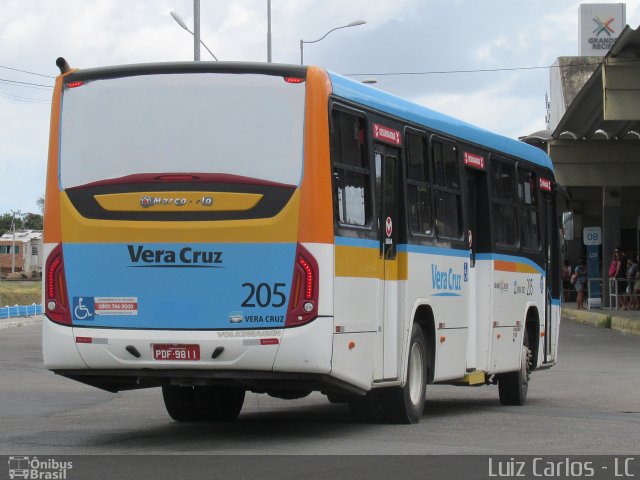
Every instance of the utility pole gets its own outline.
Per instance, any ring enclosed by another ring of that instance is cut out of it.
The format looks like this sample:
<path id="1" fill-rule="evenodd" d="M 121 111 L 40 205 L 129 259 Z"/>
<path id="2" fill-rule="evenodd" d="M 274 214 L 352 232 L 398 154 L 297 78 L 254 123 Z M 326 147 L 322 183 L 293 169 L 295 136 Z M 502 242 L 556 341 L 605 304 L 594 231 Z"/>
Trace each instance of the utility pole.
<path id="1" fill-rule="evenodd" d="M 194 0 L 194 61 L 200 61 L 200 0 Z"/>
<path id="2" fill-rule="evenodd" d="M 13 231 L 12 250 L 12 257 L 11 273 L 13 274 L 15 271 L 15 238 L 16 234 L 15 227 L 15 213 L 14 211 L 13 215 L 11 227 Z"/>
<path id="3" fill-rule="evenodd" d="M 271 34 L 271 0 L 267 0 L 268 27 L 267 36 L 267 59 L 268 63 L 272 63 L 272 57 Z"/>

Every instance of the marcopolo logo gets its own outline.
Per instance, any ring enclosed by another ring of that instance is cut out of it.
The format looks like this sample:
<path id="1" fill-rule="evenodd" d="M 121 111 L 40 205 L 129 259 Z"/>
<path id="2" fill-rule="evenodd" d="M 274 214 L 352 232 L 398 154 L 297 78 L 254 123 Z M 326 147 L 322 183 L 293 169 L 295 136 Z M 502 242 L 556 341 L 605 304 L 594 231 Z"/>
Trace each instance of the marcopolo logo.
<path id="1" fill-rule="evenodd" d="M 211 268 L 223 268 L 223 261 L 222 256 L 223 252 L 217 251 L 193 249 L 192 247 L 184 247 L 180 249 L 154 249 L 148 248 L 143 245 L 127 245 L 130 260 L 134 267 L 174 267 Z"/>
<path id="2" fill-rule="evenodd" d="M 17 478 L 39 480 L 66 480 L 68 471 L 73 468 L 73 462 L 69 461 L 60 461 L 52 458 L 42 459 L 38 459 L 38 457 L 18 456 L 10 456 L 8 461 L 9 477 L 12 480 Z"/>
<path id="3" fill-rule="evenodd" d="M 140 206 L 146 209 L 147 208 L 157 206 L 171 206 L 182 207 L 191 204 L 196 204 L 205 207 L 212 207 L 214 202 L 212 196 L 206 196 L 198 197 L 187 193 L 182 196 L 169 197 L 150 195 L 143 195 L 140 199 Z"/>

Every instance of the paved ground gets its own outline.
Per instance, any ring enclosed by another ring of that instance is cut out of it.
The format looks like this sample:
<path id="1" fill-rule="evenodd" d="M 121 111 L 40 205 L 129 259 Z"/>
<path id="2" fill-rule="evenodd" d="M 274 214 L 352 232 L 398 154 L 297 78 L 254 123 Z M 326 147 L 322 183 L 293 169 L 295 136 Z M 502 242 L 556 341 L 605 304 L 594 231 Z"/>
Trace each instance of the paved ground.
<path id="1" fill-rule="evenodd" d="M 523 407 L 504 407 L 499 404 L 497 388 L 492 386 L 473 387 L 429 386 L 425 417 L 419 425 L 370 425 L 353 423 L 345 406 L 329 404 L 324 396 L 316 393 L 302 400 L 285 401 L 249 393 L 239 420 L 232 424 L 198 423 L 177 424 L 166 416 L 158 388 L 111 394 L 59 377 L 44 369 L 41 358 L 39 324 L 0 331 L 0 444 L 0 454 L 213 454 L 430 454 L 637 454 L 640 443 L 640 337 L 565 320 L 561 327 L 559 364 L 551 370 L 534 374 L 529 393 L 529 403 Z"/>

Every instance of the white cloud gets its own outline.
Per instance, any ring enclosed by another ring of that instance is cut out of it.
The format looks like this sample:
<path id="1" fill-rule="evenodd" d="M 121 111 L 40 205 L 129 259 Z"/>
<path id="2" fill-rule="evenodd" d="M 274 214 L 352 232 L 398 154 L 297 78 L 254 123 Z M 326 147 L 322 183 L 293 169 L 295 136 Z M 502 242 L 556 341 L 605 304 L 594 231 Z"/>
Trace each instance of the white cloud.
<path id="1" fill-rule="evenodd" d="M 515 95 L 505 95 L 506 85 L 497 85 L 471 93 L 445 94 L 436 93 L 413 98 L 415 102 L 442 113 L 449 115 L 485 129 L 493 131 L 512 138 L 528 134 L 544 128 L 544 105 L 540 99 Z"/>
<path id="2" fill-rule="evenodd" d="M 299 63 L 299 39 L 316 40 L 330 29 L 363 18 L 368 24 L 334 32 L 321 42 L 305 46 L 305 60 L 342 73 L 446 70 L 551 65 L 557 56 L 577 54 L 578 0 L 559 0 L 539 2 L 448 0 L 401 0 L 383 2 L 366 0 L 272 0 L 273 61 L 284 63 Z M 81 68 L 128 63 L 189 60 L 193 59 L 193 40 L 168 14 L 174 8 L 190 26 L 193 21 L 193 0 L 4 0 L 0 24 L 0 64 L 56 76 L 55 58 L 63 55 L 72 66 Z M 403 77 L 380 77 L 378 86 L 404 97 L 415 98 L 426 105 L 513 137 L 544 128 L 544 94 L 548 89 L 548 72 L 537 71 Z M 35 210 L 35 199 L 42 194 L 48 142 L 49 107 L 6 97 L 50 98 L 50 91 L 0 84 L 0 213 L 12 209 Z M 201 0 L 201 35 L 204 42 L 222 60 L 266 61 L 267 0 Z M 50 84 L 53 80 L 0 69 L 0 78 Z M 627 2 L 627 22 L 636 27 L 640 21 L 640 3 Z M 208 52 L 201 50 L 202 60 L 208 59 Z"/>

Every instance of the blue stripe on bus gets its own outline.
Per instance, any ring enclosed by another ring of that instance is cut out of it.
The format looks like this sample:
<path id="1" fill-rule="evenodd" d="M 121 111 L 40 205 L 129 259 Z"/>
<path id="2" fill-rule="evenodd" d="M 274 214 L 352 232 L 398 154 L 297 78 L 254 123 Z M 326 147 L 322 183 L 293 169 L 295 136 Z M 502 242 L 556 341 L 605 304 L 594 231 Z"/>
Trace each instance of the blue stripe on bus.
<path id="1" fill-rule="evenodd" d="M 469 142 L 524 159 L 553 171 L 553 166 L 549 157 L 541 150 L 519 141 L 490 132 L 457 119 L 448 116 L 383 91 L 342 76 L 332 72 L 328 72 L 332 83 L 333 93 L 338 96 L 423 126 L 428 129 L 455 137 Z"/>
<path id="2" fill-rule="evenodd" d="M 358 238 L 335 236 L 335 245 L 340 246 L 345 246 L 367 248 L 374 248 L 378 249 L 381 243 L 377 240 L 363 239 Z"/>

